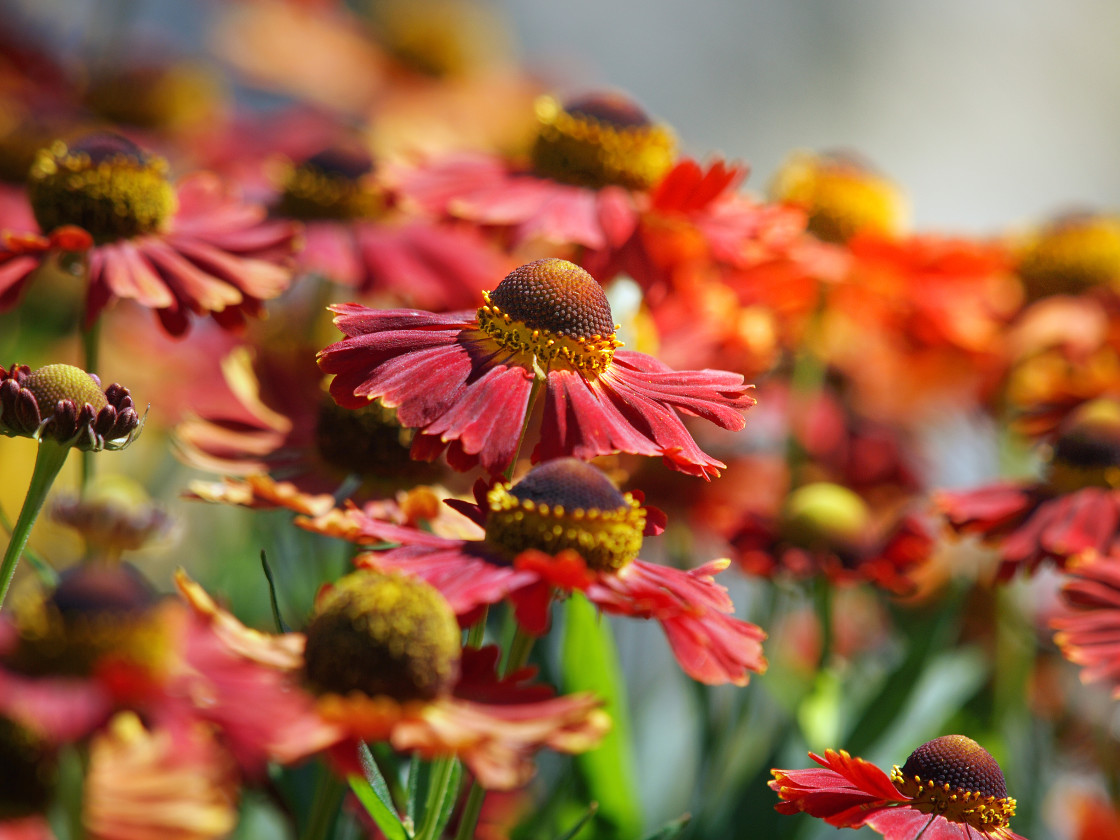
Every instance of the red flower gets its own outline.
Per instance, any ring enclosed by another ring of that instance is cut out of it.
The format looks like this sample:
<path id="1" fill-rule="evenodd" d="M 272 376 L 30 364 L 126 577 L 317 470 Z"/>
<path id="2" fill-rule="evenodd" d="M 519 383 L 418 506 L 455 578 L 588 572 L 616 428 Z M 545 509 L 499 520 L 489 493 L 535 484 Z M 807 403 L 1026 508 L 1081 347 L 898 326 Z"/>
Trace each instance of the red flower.
<path id="1" fill-rule="evenodd" d="M 334 506 L 332 496 L 350 478 L 357 479 L 351 498 L 389 497 L 404 485 L 436 478 L 438 468 L 409 459 L 410 432 L 399 425 L 392 412 L 377 404 L 367 404 L 356 410 L 342 408 L 325 393 L 322 374 L 314 364 L 312 351 L 298 346 L 277 347 L 264 344 L 253 355 L 242 347 L 226 358 L 222 366 L 227 386 L 225 403 L 208 409 L 177 426 L 178 454 L 190 465 L 228 476 L 222 485 L 191 483 L 194 497 L 252 507 L 287 507 L 301 513 L 322 513 Z"/>
<path id="2" fill-rule="evenodd" d="M 408 218 L 392 210 L 397 198 L 380 182 L 371 157 L 361 148 L 333 147 L 306 158 L 300 165 L 286 165 L 274 211 L 276 215 L 305 223 L 305 245 L 297 259 L 301 271 L 321 274 L 331 281 L 347 285 L 364 294 L 387 291 L 411 304 L 440 312 L 475 305 L 489 279 L 510 269 L 509 260 L 486 242 L 478 230 Z"/>
<path id="3" fill-rule="evenodd" d="M 644 534 L 660 533 L 664 522 L 659 510 L 642 508 L 639 494 L 621 494 L 596 468 L 570 458 L 540 464 L 516 484 L 497 484 L 475 505 L 459 502 L 452 504 L 486 530 L 481 538 L 454 539 L 378 521 L 353 508 L 343 514 L 302 522 L 302 526 L 363 544 L 394 542 L 399 547 L 359 555 L 358 566 L 416 576 L 435 586 L 446 597 L 463 624 L 474 623 L 482 607 L 509 598 L 523 627 L 537 636 L 548 631 L 551 592 L 581 592 L 604 612 L 659 621 L 681 666 L 693 678 L 706 683 L 746 684 L 751 671 L 761 673 L 767 667 L 760 645 L 766 634 L 757 626 L 730 616 L 734 607 L 724 587 L 715 583 L 713 576 L 727 568 L 729 560 L 716 560 L 688 572 L 636 559 Z"/>
<path id="4" fill-rule="evenodd" d="M 412 310 L 377 311 L 353 304 L 335 306 L 336 324 L 348 338 L 319 352 L 320 368 L 336 375 L 329 390 L 342 407 L 360 407 L 375 399 L 396 410 L 401 424 L 418 430 L 412 445 L 413 458 L 432 459 L 447 447 L 449 464 L 462 471 L 479 464 L 496 475 L 513 462 L 529 407 L 538 385 L 544 389 L 543 421 L 533 459 L 537 461 L 571 454 L 583 459 L 620 451 L 661 457 L 673 469 L 708 478 L 725 466 L 700 450 L 676 412 L 701 416 L 729 430 L 744 427 L 741 412 L 753 404 L 741 375 L 713 370 L 675 372 L 648 355 L 619 349 L 610 307 L 600 286 L 584 270 L 562 260 L 540 260 L 515 270 L 491 293 L 477 313 L 460 312 L 441 315 Z"/>
<path id="5" fill-rule="evenodd" d="M 562 105 L 550 97 L 541 97 L 536 106 L 540 129 L 529 168 L 480 154 L 456 154 L 401 176 L 400 192 L 429 212 L 469 220 L 481 226 L 511 229 L 514 244 L 535 239 L 597 250 L 621 246 L 635 230 L 638 212 L 649 203 L 647 193 L 672 166 L 675 142 L 668 129 L 652 122 L 638 106 L 620 94 L 597 94 L 577 99 Z"/>
<path id="6" fill-rule="evenodd" d="M 1009 580 L 1020 567 L 1032 573 L 1047 559 L 1063 568 L 1069 559 L 1089 549 L 1106 555 L 1120 548 L 1120 449 L 1116 442 L 1120 427 L 1120 402 L 1104 398 L 1082 404 L 1065 418 L 1050 452 L 1046 478 L 1033 482 L 1000 482 L 971 491 L 938 493 L 937 504 L 953 529 L 964 534 L 977 534 L 998 546 L 1001 562 L 998 579 Z"/>
<path id="7" fill-rule="evenodd" d="M 890 777 L 876 766 L 842 751 L 826 750 L 824 758 L 811 752 L 809 756 L 825 769 L 771 770 L 774 778 L 769 785 L 783 801 L 775 808 L 783 814 L 809 813 L 840 829 L 869 826 L 890 840 L 976 840 L 981 837 L 996 840 L 1024 840 L 1008 828 L 1008 818 L 1014 814 L 1016 800 L 1008 798 L 1002 772 L 993 758 L 978 744 L 965 736 L 952 735 L 940 737 L 918 748 L 901 768 L 895 765 Z"/>
<path id="8" fill-rule="evenodd" d="M 1067 659 L 1083 667 L 1082 682 L 1101 681 L 1111 686 L 1114 698 L 1120 696 L 1120 558 L 1116 555 L 1103 555 L 1090 551 L 1071 562 L 1067 568 L 1071 578 L 1062 589 L 1062 598 L 1072 610 L 1050 622 L 1056 631 L 1055 641 Z"/>
<path id="9" fill-rule="evenodd" d="M 304 686 L 314 693 L 315 722 L 288 729 L 285 740 L 294 757 L 330 744 L 332 758 L 347 772 L 357 772 L 357 740 L 387 741 L 398 750 L 413 751 L 428 759 L 457 754 L 485 788 L 508 789 L 524 785 L 534 772 L 530 754 L 543 747 L 577 753 L 594 747 L 610 726 L 596 699 L 587 694 L 554 697 L 547 686 L 526 683 L 533 670 L 519 670 L 502 679 L 496 678 L 497 648 L 460 650 L 460 634 L 452 613 L 436 591 L 418 581 L 361 570 L 321 590 L 307 633 L 272 637 L 245 628 L 233 616 L 217 608 L 207 594 L 181 575 L 177 583 L 198 614 L 213 623 L 216 648 L 224 658 L 235 657 L 268 667 L 283 681 L 286 692 L 311 699 Z M 242 684 L 240 696 L 222 694 L 239 719 L 271 734 L 273 744 L 281 735 L 272 729 L 273 715 L 260 713 L 258 698 L 269 694 L 256 685 Z"/>
<path id="10" fill-rule="evenodd" d="M 286 265 L 294 247 L 296 228 L 288 222 L 265 222 L 263 208 L 241 203 L 213 176 L 202 172 L 172 185 L 166 180 L 166 161 L 146 154 L 128 140 L 113 134 L 92 134 L 68 146 L 60 142 L 40 152 L 29 179 L 29 195 L 36 218 L 47 239 L 7 235 L 0 247 L 0 305 L 12 306 L 35 268 L 47 257 L 59 251 L 83 251 L 89 261 L 85 319 L 92 324 L 104 307 L 119 298 L 133 299 L 156 312 L 164 328 L 172 335 L 182 335 L 189 327 L 189 315 L 211 315 L 225 328 L 236 328 L 263 311 L 262 301 L 282 293 L 292 278 Z M 75 226 L 89 235 L 83 242 L 74 232 Z"/>

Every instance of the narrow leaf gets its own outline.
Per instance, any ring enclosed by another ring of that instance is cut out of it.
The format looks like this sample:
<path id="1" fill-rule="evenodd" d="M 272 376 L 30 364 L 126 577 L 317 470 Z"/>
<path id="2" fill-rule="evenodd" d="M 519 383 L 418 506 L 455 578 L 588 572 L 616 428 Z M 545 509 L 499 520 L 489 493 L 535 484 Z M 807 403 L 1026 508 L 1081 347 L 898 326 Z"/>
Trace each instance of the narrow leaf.
<path id="1" fill-rule="evenodd" d="M 685 814 L 680 817 L 666 824 L 652 834 L 645 838 L 645 840 L 672 840 L 680 835 L 687 826 L 691 819 L 691 814 Z"/>
<path id="2" fill-rule="evenodd" d="M 594 816 L 598 810 L 598 803 L 593 801 L 590 804 L 587 810 L 573 827 L 558 838 L 556 840 L 573 840 L 576 836 Z"/>
<path id="3" fill-rule="evenodd" d="M 410 840 L 411 836 L 407 831 L 395 811 L 387 807 L 367 780 L 355 774 L 348 777 L 349 786 L 380 830 L 388 840 Z"/>
<path id="4" fill-rule="evenodd" d="M 576 757 L 576 765 L 587 787 L 589 798 L 597 802 L 599 818 L 596 824 L 605 837 L 631 838 L 639 835 L 642 824 L 636 789 L 634 759 L 631 747 L 631 731 L 625 683 L 621 673 L 610 625 L 600 617 L 595 607 L 582 596 L 576 595 L 567 602 L 562 653 L 563 683 L 565 691 L 591 691 L 604 700 L 606 709 L 612 720 L 612 729 L 598 748 Z"/>
<path id="5" fill-rule="evenodd" d="M 289 632 L 289 626 L 283 621 L 280 611 L 278 603 L 274 578 L 264 550 L 261 550 L 261 563 L 269 588 L 270 602 L 275 624 L 279 632 L 284 633 Z"/>

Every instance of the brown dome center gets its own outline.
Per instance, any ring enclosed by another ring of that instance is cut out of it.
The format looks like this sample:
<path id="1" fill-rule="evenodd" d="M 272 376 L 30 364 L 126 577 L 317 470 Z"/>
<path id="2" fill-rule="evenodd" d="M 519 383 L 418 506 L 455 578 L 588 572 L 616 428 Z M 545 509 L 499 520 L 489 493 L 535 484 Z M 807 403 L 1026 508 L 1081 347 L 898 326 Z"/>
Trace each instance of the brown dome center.
<path id="1" fill-rule="evenodd" d="M 978 793 L 998 799 L 1007 798 L 1006 784 L 1001 769 L 993 757 L 975 741 L 963 735 L 946 735 L 928 742 L 914 751 L 903 766 L 902 773 L 909 777 L 916 776 L 923 780 L 949 786 L 953 790 Z"/>
<path id="2" fill-rule="evenodd" d="M 529 263 L 514 270 L 488 295 L 490 302 L 512 317 L 530 327 L 581 338 L 614 335 L 614 324 L 609 302 L 601 286 L 587 271 L 565 260 L 552 258 Z"/>

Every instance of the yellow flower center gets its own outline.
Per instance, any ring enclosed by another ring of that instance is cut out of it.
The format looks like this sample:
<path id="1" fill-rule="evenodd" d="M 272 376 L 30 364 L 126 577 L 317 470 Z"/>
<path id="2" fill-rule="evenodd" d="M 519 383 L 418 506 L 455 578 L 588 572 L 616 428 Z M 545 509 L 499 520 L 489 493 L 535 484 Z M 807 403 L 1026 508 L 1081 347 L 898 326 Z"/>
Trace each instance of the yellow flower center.
<path id="1" fill-rule="evenodd" d="M 566 458 L 547 462 L 535 467 L 517 484 L 497 484 L 487 496 L 486 542 L 510 559 L 530 548 L 554 555 L 566 549 L 575 550 L 593 570 L 615 573 L 636 557 L 640 551 L 646 516 L 645 511 L 631 494 L 623 494 L 596 468 L 579 460 Z"/>
<path id="2" fill-rule="evenodd" d="M 412 461 L 409 450 L 413 431 L 402 427 L 397 420 L 395 412 L 376 401 L 358 409 L 343 408 L 329 397 L 324 397 L 320 407 L 316 431 L 316 445 L 322 459 L 345 474 L 359 475 L 366 479 L 373 479 L 422 481 L 433 478 L 438 470 L 432 463 Z"/>
<path id="3" fill-rule="evenodd" d="M 618 94 L 598 94 L 573 101 L 563 105 L 549 96 L 539 98 L 535 106 L 540 128 L 532 153 L 533 170 L 539 175 L 564 183 L 595 188 L 616 185 L 636 190 L 646 190 L 657 184 L 672 166 L 675 159 L 675 138 L 667 127 L 652 123 L 644 112 L 630 100 Z"/>
<path id="4" fill-rule="evenodd" d="M 109 133 L 90 134 L 69 145 L 60 140 L 37 154 L 28 178 L 28 193 L 34 214 L 42 230 L 49 231 L 64 225 L 76 225 L 88 231 L 99 245 L 159 231 L 175 210 L 177 201 L 174 190 L 167 178 L 168 163 L 160 157 L 147 155 L 128 139 Z"/>
<path id="5" fill-rule="evenodd" d="M 377 217 L 385 208 L 384 196 L 370 183 L 374 165 L 368 153 L 358 148 L 332 148 L 319 153 L 298 165 L 286 164 L 280 174 L 282 193 L 277 209 L 279 214 L 289 218 L 305 220 L 341 220 Z"/>
<path id="6" fill-rule="evenodd" d="M 1016 802 L 1007 796 L 1003 774 L 994 758 L 972 739 L 959 735 L 949 735 L 935 739 L 918 748 L 901 768 L 895 765 L 890 778 L 900 792 L 914 800 L 910 805 L 923 813 L 940 815 L 953 822 L 965 823 L 981 831 L 989 831 L 1006 827 L 1015 810 Z"/>
<path id="7" fill-rule="evenodd" d="M 161 671 L 168 661 L 172 643 L 170 631 L 157 608 L 159 601 L 155 592 L 134 568 L 126 564 L 116 565 L 83 564 L 64 571 L 55 590 L 46 597 L 32 596 L 16 606 L 19 643 L 8 662 L 15 670 L 30 674 L 88 676 L 101 664 L 109 660 L 135 665 L 154 673 Z"/>
<path id="8" fill-rule="evenodd" d="M 858 494 L 842 486 L 825 482 L 819 482 L 800 487 L 789 494 L 781 512 L 781 531 L 783 537 L 796 545 L 812 550 L 843 550 L 853 548 L 861 542 L 870 523 L 870 513 L 866 504 Z"/>
<path id="9" fill-rule="evenodd" d="M 40 368 L 32 372 L 23 384 L 35 397 L 42 417 L 46 418 L 53 414 L 59 401 L 72 400 L 79 408 L 85 404 L 91 405 L 96 413 L 107 406 L 107 399 L 103 390 L 90 374 L 77 367 L 64 364 L 52 364 Z"/>
<path id="10" fill-rule="evenodd" d="M 1017 270 L 1031 299 L 1056 294 L 1078 294 L 1091 287 L 1102 286 L 1120 287 L 1120 216 L 1101 214 L 1075 214 L 1058 219 L 1027 237 L 1018 248 Z"/>
<path id="11" fill-rule="evenodd" d="M 906 209 L 901 193 L 893 183 L 870 170 L 867 166 L 847 156 L 835 155 L 821 156 L 798 152 L 785 162 L 775 177 L 770 190 L 773 199 L 802 207 L 808 213 L 808 229 L 821 240 L 843 244 L 858 233 L 865 232 L 893 235 L 901 233 L 905 225 Z"/>
<path id="12" fill-rule="evenodd" d="M 1048 484 L 1058 492 L 1065 493 L 1088 487 L 1120 488 L 1120 402 L 1107 398 L 1100 398 L 1083 404 L 1073 411 L 1063 422 L 1050 456 Z"/>
<path id="13" fill-rule="evenodd" d="M 460 630 L 454 614 L 439 592 L 424 582 L 402 576 L 363 570 L 344 576 L 321 596 L 306 632 L 306 676 L 314 691 L 342 695 L 358 692 L 370 697 L 387 696 L 402 702 L 419 699 L 427 701 L 449 691 L 457 678 L 460 653 Z"/>
<path id="14" fill-rule="evenodd" d="M 582 268 L 562 259 L 544 259 L 524 265 L 510 273 L 492 292 L 484 292 L 485 303 L 478 311 L 479 328 L 501 347 L 514 353 L 520 363 L 542 375 L 551 367 L 567 368 L 594 375 L 610 367 L 615 350 L 622 345 L 615 337 L 616 330 L 609 303 L 601 286 Z"/>

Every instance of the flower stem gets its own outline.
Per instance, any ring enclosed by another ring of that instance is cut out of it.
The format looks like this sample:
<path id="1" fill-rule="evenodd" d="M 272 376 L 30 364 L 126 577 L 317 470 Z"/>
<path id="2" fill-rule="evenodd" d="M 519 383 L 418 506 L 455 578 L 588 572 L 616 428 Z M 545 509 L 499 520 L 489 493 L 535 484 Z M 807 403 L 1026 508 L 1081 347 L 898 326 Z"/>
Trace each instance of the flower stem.
<path id="1" fill-rule="evenodd" d="M 84 359 L 84 369 L 89 373 L 96 375 L 99 363 L 101 323 L 100 316 L 87 328 L 81 330 Z M 93 477 L 94 465 L 93 457 L 95 453 L 91 450 L 83 450 L 81 454 L 81 473 L 79 491 L 84 496 Z"/>
<path id="2" fill-rule="evenodd" d="M 301 840 L 324 840 L 328 837 L 330 828 L 345 793 L 345 787 L 327 767 L 320 767 L 310 813 Z"/>
<path id="3" fill-rule="evenodd" d="M 51 487 L 65 461 L 70 449 L 69 445 L 46 438 L 40 440 L 30 483 L 19 515 L 11 535 L 0 569 L 0 609 L 8 591 L 21 555 L 26 545 L 35 522 Z"/>
<path id="4" fill-rule="evenodd" d="M 511 481 L 516 468 L 521 449 L 525 439 L 539 392 L 544 379 L 541 375 L 536 375 L 534 380 L 528 400 L 524 420 L 513 456 L 504 476 L 506 481 Z"/>
<path id="5" fill-rule="evenodd" d="M 516 670 L 524 666 L 528 659 L 529 654 L 536 640 L 535 636 L 525 631 L 522 627 L 518 626 L 507 653 L 502 671 L 503 676 L 507 676 Z"/>
<path id="6" fill-rule="evenodd" d="M 462 812 L 458 829 L 455 836 L 455 840 L 471 840 L 474 836 L 486 791 L 476 781 L 472 781 L 472 785 Z"/>
<path id="7" fill-rule="evenodd" d="M 433 765 L 432 783 L 427 798 L 427 803 L 422 822 L 415 836 L 415 840 L 436 840 L 441 827 L 440 821 L 443 804 L 447 798 L 450 786 L 454 778 L 454 772 L 457 759 L 452 756 L 436 759 Z"/>

